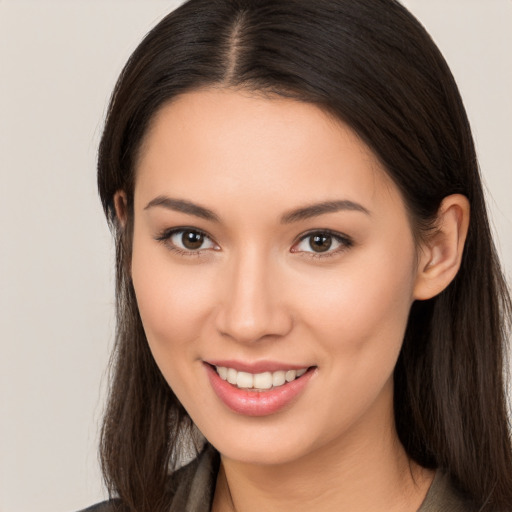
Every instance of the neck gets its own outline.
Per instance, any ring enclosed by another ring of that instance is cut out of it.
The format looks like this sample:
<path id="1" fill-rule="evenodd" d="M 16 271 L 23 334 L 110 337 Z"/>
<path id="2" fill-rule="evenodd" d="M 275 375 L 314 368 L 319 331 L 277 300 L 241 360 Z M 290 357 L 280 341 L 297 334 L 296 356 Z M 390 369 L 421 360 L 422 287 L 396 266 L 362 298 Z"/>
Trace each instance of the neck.
<path id="1" fill-rule="evenodd" d="M 400 512 L 414 512 L 420 507 L 433 478 L 433 472 L 423 469 L 409 459 L 399 441 L 391 418 L 388 429 L 376 428 L 374 432 L 368 432 L 361 424 L 353 429 L 353 433 L 349 433 L 296 460 L 276 465 L 252 464 L 221 457 L 221 466 L 218 477 L 213 512 L 251 512 L 292 510 L 296 512 L 318 510 L 329 512 L 339 511 L 366 512 L 374 510 Z"/>

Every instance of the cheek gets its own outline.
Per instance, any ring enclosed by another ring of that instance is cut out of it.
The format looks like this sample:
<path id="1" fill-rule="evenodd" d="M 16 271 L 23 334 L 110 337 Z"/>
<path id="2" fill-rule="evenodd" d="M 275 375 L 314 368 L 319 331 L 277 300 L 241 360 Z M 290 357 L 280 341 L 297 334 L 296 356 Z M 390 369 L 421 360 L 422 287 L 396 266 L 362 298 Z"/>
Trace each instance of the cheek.
<path id="1" fill-rule="evenodd" d="M 190 341 L 201 339 L 205 335 L 201 333 L 207 324 L 210 288 L 207 279 L 199 279 L 193 266 L 182 266 L 178 268 L 171 264 L 171 259 L 164 254 L 160 246 L 156 250 L 142 245 L 138 247 L 134 239 L 132 263 L 132 278 L 140 314 L 149 347 L 155 361 L 164 377 L 176 395 L 185 406 L 191 406 L 190 396 L 194 396 L 194 402 L 199 402 L 199 406 L 208 407 L 200 388 L 201 380 L 197 378 L 197 374 L 202 368 L 197 344 Z M 190 363 L 198 362 L 192 373 Z"/>
<path id="2" fill-rule="evenodd" d="M 412 301 L 414 255 L 414 249 L 412 243 L 402 244 L 394 250 L 384 246 L 371 251 L 362 252 L 346 262 L 345 266 L 323 277 L 308 287 L 310 292 L 302 297 L 304 317 L 308 319 L 308 327 L 317 334 L 318 343 L 324 345 L 330 350 L 343 355 L 343 359 L 348 365 L 355 364 L 367 365 L 378 364 L 378 360 L 390 362 L 393 366 L 400 349 Z"/>
<path id="3" fill-rule="evenodd" d="M 149 344 L 159 366 L 162 353 L 176 352 L 178 356 L 194 347 L 188 341 L 198 337 L 208 315 L 208 309 L 210 290 L 207 279 L 203 279 L 197 276 L 197 266 L 182 265 L 178 268 L 173 264 L 170 255 L 165 254 L 163 247 L 153 247 L 143 243 L 138 243 L 137 237 L 134 237 L 132 264 L 132 278 L 140 314 Z"/>

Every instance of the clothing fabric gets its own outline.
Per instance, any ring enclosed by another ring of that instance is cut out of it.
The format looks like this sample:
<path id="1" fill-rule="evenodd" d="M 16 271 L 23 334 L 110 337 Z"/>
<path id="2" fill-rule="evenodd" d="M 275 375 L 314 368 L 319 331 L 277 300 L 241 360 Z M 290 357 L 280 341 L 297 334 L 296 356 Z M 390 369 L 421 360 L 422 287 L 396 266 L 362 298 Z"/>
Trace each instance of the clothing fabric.
<path id="1" fill-rule="evenodd" d="M 198 457 L 188 464 L 175 472 L 170 480 L 172 501 L 168 512 L 210 512 L 216 483 L 216 479 L 220 463 L 219 453 L 207 444 Z M 476 507 L 452 486 L 449 476 L 439 469 L 423 502 L 417 512 L 477 512 Z M 116 500 L 111 500 L 92 506 L 80 512 L 123 512 L 122 507 L 116 507 Z"/>

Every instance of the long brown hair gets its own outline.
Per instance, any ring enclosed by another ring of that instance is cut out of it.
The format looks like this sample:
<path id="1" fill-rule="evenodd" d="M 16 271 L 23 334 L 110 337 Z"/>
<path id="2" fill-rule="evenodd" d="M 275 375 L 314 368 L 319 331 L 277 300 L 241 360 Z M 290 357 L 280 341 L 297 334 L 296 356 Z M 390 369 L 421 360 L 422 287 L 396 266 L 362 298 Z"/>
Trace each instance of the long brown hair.
<path id="1" fill-rule="evenodd" d="M 182 442 L 192 423 L 164 379 L 150 353 L 139 314 L 129 271 L 130 266 L 134 176 L 138 150 L 154 114 L 166 102 L 187 91 L 208 86 L 240 88 L 283 95 L 318 105 L 350 125 L 375 153 L 403 195 L 418 237 L 432 224 L 442 199 L 452 193 L 463 193 L 471 203 L 471 220 L 460 271 L 445 291 L 430 300 L 413 303 L 403 345 L 395 371 L 395 417 L 398 434 L 409 456 L 423 466 L 445 468 L 460 489 L 469 495 L 483 511 L 512 507 L 512 453 L 504 385 L 504 361 L 512 311 L 511 302 L 491 237 L 475 150 L 469 124 L 456 84 L 443 57 L 425 30 L 405 8 L 394 0 L 190 0 L 166 17 L 148 34 L 127 62 L 114 90 L 99 151 L 98 182 L 102 203 L 117 240 L 117 327 L 110 396 L 102 430 L 101 461 L 108 488 L 130 511 L 162 511 L 166 504 L 165 484 L 169 469 L 181 456 Z M 128 222 L 123 229 L 115 215 L 113 196 L 122 189 L 128 197 Z"/>

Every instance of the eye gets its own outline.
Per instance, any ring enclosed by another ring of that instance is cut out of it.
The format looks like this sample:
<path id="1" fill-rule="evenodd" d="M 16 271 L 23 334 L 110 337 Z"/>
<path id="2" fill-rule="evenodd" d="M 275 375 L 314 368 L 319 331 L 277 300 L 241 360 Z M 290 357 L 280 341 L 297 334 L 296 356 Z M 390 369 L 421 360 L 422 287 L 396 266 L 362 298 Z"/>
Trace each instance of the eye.
<path id="1" fill-rule="evenodd" d="M 203 232 L 199 230 L 191 228 L 180 228 L 178 229 L 166 230 L 155 239 L 164 243 L 172 250 L 182 253 L 196 254 L 201 251 L 210 249 L 217 250 L 219 249 L 216 243 L 207 235 Z"/>
<path id="2" fill-rule="evenodd" d="M 354 245 L 351 239 L 341 234 L 332 232 L 327 230 L 328 231 L 319 231 L 311 232 L 301 237 L 298 243 L 293 246 L 291 250 L 293 252 L 299 252 L 314 253 L 315 256 L 329 256 L 335 253 L 337 253 Z"/>

